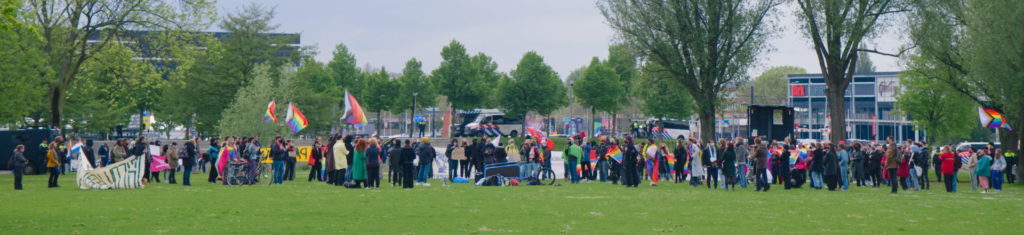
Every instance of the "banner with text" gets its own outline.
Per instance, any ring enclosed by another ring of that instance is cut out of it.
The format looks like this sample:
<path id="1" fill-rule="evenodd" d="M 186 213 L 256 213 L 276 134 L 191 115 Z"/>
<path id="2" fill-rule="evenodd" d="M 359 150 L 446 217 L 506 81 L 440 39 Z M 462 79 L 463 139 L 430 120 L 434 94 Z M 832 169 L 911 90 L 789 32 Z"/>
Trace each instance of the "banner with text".
<path id="1" fill-rule="evenodd" d="M 145 159 L 138 156 L 133 156 L 125 160 L 100 168 L 94 169 L 85 161 L 79 161 L 78 172 L 76 178 L 79 188 L 84 189 L 113 189 L 144 188 L 142 181 L 145 169 Z"/>

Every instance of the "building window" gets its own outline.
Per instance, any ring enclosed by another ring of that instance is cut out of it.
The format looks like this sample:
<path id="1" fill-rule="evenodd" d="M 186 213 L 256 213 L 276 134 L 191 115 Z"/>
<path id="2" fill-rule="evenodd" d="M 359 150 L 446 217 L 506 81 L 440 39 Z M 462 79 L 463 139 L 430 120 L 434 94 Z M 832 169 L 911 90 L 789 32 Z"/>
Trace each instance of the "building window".
<path id="1" fill-rule="evenodd" d="M 804 85 L 792 85 L 791 88 L 791 96 L 794 97 L 802 97 L 807 95 L 806 92 L 806 86 Z"/>
<path id="2" fill-rule="evenodd" d="M 874 95 L 874 85 L 872 84 L 855 84 L 853 85 L 854 89 L 854 95 Z"/>
<path id="3" fill-rule="evenodd" d="M 825 96 L 824 92 L 825 88 L 825 85 L 810 85 L 809 88 L 809 96 Z"/>

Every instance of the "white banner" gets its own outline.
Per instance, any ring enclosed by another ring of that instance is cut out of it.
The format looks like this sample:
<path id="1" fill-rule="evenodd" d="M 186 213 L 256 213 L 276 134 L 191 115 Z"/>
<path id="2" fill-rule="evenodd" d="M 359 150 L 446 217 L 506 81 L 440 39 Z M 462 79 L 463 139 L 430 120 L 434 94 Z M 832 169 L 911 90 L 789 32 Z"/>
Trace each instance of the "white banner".
<path id="1" fill-rule="evenodd" d="M 94 169 L 85 161 L 79 161 L 79 169 L 76 178 L 78 186 L 82 189 L 115 189 L 138 188 L 143 188 L 142 180 L 144 175 L 145 165 L 145 159 L 138 156 L 133 156 L 125 160 L 100 168 Z"/>

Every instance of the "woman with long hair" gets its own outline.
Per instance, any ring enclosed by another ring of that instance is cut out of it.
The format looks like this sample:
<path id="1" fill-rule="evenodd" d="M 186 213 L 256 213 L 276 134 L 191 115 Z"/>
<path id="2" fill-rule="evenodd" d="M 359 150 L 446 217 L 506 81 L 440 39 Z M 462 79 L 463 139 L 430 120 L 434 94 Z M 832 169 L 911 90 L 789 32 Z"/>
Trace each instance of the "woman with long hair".
<path id="1" fill-rule="evenodd" d="M 365 187 L 367 179 L 367 168 L 366 164 L 367 160 L 367 150 L 369 146 L 368 142 L 364 139 L 360 138 L 355 141 L 355 152 L 353 156 L 352 173 L 352 177 L 355 183 L 354 187 L 357 188 Z"/>
<path id="2" fill-rule="evenodd" d="M 371 138 L 368 142 L 368 146 L 366 150 L 366 173 L 367 183 L 366 188 L 380 188 L 380 164 L 383 157 L 383 151 L 380 142 L 377 138 Z"/>
<path id="3" fill-rule="evenodd" d="M 735 144 L 730 142 L 724 144 L 725 150 L 723 156 L 721 160 L 722 168 L 722 173 L 725 178 L 724 186 L 727 191 L 731 187 L 733 191 L 735 191 L 736 183 L 736 157 Z"/>

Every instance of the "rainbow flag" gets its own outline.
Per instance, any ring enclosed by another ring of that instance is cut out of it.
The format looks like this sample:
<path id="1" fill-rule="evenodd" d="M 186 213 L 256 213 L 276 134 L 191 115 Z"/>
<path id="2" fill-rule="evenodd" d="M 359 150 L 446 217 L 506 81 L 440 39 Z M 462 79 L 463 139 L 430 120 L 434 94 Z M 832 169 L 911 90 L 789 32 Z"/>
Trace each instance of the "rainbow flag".
<path id="1" fill-rule="evenodd" d="M 675 173 L 675 169 L 674 165 L 675 165 L 677 161 L 675 155 L 673 154 L 668 154 L 665 156 L 668 163 L 668 168 L 672 175 L 673 174 L 674 176 Z"/>
<path id="2" fill-rule="evenodd" d="M 345 107 L 343 117 L 348 123 L 358 126 L 366 125 L 368 121 L 363 110 L 356 99 L 346 89 L 345 94 L 344 105 Z"/>
<path id="3" fill-rule="evenodd" d="M 308 121 L 305 116 L 301 113 L 297 107 L 290 103 L 289 104 L 289 108 L 286 117 L 286 122 L 293 132 L 293 133 L 297 133 L 308 126 Z"/>
<path id="4" fill-rule="evenodd" d="M 978 106 L 979 120 L 982 126 L 988 128 L 1005 128 L 1009 130 L 1013 130 L 1009 125 L 1005 119 L 1002 114 L 992 109 L 985 109 Z"/>
<path id="5" fill-rule="evenodd" d="M 264 119 L 266 122 L 270 122 L 277 123 L 278 121 L 276 117 L 275 108 L 276 110 L 276 105 L 275 101 L 272 100 L 268 105 L 267 110 L 266 110 Z"/>
<path id="6" fill-rule="evenodd" d="M 236 156 L 235 148 L 229 145 L 227 147 L 221 148 L 218 159 L 217 160 L 217 170 L 220 175 L 223 175 L 224 168 L 225 168 L 227 164 L 230 159 Z M 226 177 L 222 177 L 225 178 L 226 180 Z"/>
<path id="7" fill-rule="evenodd" d="M 607 154 L 609 157 L 610 155 L 612 159 L 619 163 L 621 163 L 623 159 L 623 155 L 621 151 L 618 147 L 618 146 L 613 145 L 608 149 Z"/>

